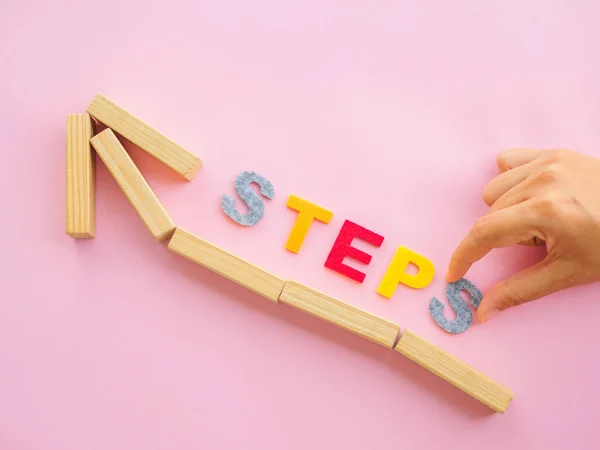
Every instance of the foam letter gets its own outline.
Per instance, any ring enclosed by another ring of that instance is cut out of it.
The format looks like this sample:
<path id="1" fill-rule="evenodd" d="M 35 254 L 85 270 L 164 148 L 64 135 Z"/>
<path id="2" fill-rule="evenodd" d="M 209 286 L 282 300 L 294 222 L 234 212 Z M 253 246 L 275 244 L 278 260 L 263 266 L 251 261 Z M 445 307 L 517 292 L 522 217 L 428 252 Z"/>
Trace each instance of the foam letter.
<path id="1" fill-rule="evenodd" d="M 422 288 L 428 285 L 432 281 L 434 274 L 434 267 L 431 261 L 420 255 L 404 247 L 399 247 L 394 256 L 378 288 L 377 292 L 387 298 L 391 298 L 398 284 L 401 283 L 413 288 Z M 416 275 L 405 273 L 409 263 L 416 265 L 420 269 Z"/>
<path id="2" fill-rule="evenodd" d="M 258 223 L 264 215 L 264 204 L 262 200 L 253 190 L 250 186 L 253 182 L 260 186 L 260 193 L 271 200 L 275 194 L 273 186 L 270 181 L 258 173 L 249 171 L 246 171 L 239 174 L 235 183 L 236 191 L 240 197 L 248 205 L 248 212 L 244 214 L 239 213 L 236 208 L 236 200 L 232 197 L 228 195 L 223 195 L 222 199 L 221 206 L 226 215 L 239 224 L 245 226 L 252 226 Z"/>
<path id="3" fill-rule="evenodd" d="M 332 212 L 294 195 L 290 195 L 287 202 L 287 206 L 291 209 L 298 211 L 298 216 L 287 241 L 285 248 L 291 252 L 298 253 L 313 221 L 316 219 L 326 224 L 330 222 L 333 216 Z"/>
<path id="4" fill-rule="evenodd" d="M 446 293 L 451 306 L 456 313 L 456 318 L 453 322 L 448 320 L 443 316 L 444 305 L 435 297 L 430 300 L 430 313 L 435 322 L 442 328 L 448 332 L 455 334 L 461 333 L 467 330 L 470 326 L 472 322 L 472 314 L 467 304 L 461 296 L 461 291 L 467 291 L 470 295 L 470 300 L 474 307 L 478 308 L 483 296 L 479 289 L 466 279 L 463 278 L 453 283 L 449 283 L 446 289 Z"/>
<path id="5" fill-rule="evenodd" d="M 346 220 L 343 225 L 326 261 L 325 266 L 361 283 L 364 281 L 366 274 L 344 264 L 342 260 L 347 256 L 367 265 L 371 262 L 372 256 L 356 248 L 351 246 L 353 239 L 356 237 L 368 242 L 379 248 L 383 242 L 384 237 L 350 221 Z"/>

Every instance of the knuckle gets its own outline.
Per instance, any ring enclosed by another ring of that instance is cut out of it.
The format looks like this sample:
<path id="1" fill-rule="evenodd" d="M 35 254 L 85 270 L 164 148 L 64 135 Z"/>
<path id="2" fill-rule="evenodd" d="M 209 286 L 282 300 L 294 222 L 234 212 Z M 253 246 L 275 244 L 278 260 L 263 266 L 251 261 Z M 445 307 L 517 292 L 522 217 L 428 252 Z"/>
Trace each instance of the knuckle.
<path id="1" fill-rule="evenodd" d="M 545 152 L 544 151 L 543 158 L 542 158 L 544 162 L 549 163 L 554 163 L 559 162 L 565 159 L 565 150 L 561 149 L 555 149 L 553 150 L 549 150 Z"/>
<path id="2" fill-rule="evenodd" d="M 538 197 L 535 201 L 535 209 L 543 216 L 548 217 L 557 215 L 560 211 L 558 210 L 560 209 L 558 203 L 554 197 L 549 195 L 543 195 L 545 196 Z"/>
<path id="3" fill-rule="evenodd" d="M 555 259 L 554 263 L 551 263 L 546 266 L 547 279 L 550 280 L 545 288 L 545 293 L 550 293 L 558 291 L 581 284 L 582 280 L 585 277 L 580 268 L 575 268 L 571 265 L 566 265 Z"/>
<path id="4" fill-rule="evenodd" d="M 536 177 L 538 182 L 545 184 L 549 184 L 554 183 L 560 180 L 562 175 L 562 168 L 559 162 L 552 162 L 547 165 L 540 171 Z"/>
<path id="5" fill-rule="evenodd" d="M 551 160 L 558 162 L 564 161 L 570 158 L 573 152 L 567 149 L 556 149 L 551 152 L 549 156 Z"/>
<path id="6" fill-rule="evenodd" d="M 535 201 L 535 208 L 542 216 L 555 218 L 557 217 L 570 223 L 578 220 L 580 215 L 579 210 L 580 210 L 578 201 L 573 197 L 568 194 L 559 194 L 553 193 L 538 197 Z"/>
<path id="7" fill-rule="evenodd" d="M 585 271 L 576 271 L 574 270 L 561 275 L 562 277 L 561 282 L 558 288 L 563 289 L 579 285 L 580 284 L 585 281 L 587 281 L 588 275 Z M 559 273 L 558 276 L 561 276 Z"/>

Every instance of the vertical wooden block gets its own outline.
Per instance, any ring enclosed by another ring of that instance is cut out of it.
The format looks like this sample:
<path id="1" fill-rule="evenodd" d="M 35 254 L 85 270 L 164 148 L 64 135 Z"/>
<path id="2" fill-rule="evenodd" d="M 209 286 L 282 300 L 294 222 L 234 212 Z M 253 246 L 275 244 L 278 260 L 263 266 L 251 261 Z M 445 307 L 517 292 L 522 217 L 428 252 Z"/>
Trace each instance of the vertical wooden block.
<path id="1" fill-rule="evenodd" d="M 93 136 L 93 126 L 91 118 L 88 114 L 72 114 L 67 116 L 66 151 L 66 233 L 73 238 L 93 238 L 95 234 L 95 155 L 90 145 L 90 140 Z"/>
<path id="2" fill-rule="evenodd" d="M 497 412 L 504 413 L 514 396 L 512 391 L 495 381 L 411 331 L 407 329 L 402 335 L 395 350 L 468 394 Z"/>
<path id="3" fill-rule="evenodd" d="M 97 120 L 121 135 L 125 138 L 163 163 L 188 180 L 192 180 L 202 165 L 201 160 L 197 157 L 163 135 L 127 111 L 102 95 L 97 95 L 87 108 L 87 112 Z"/>
<path id="4" fill-rule="evenodd" d="M 393 323 L 366 312 L 346 303 L 323 294 L 293 281 L 287 281 L 284 286 L 279 298 L 280 302 L 297 308 L 337 326 L 360 336 L 391 349 L 393 347 L 400 330 L 399 326 Z"/>
<path id="5" fill-rule="evenodd" d="M 92 138 L 91 143 L 102 160 L 125 194 L 131 204 L 142 219 L 153 236 L 160 242 L 168 239 L 174 233 L 175 225 L 155 194 L 129 155 L 111 130 L 107 129 Z"/>
<path id="6" fill-rule="evenodd" d="M 281 279 L 264 270 L 185 230 L 177 228 L 168 245 L 169 250 L 174 252 L 268 299 L 277 303 L 280 294 L 285 282 Z"/>

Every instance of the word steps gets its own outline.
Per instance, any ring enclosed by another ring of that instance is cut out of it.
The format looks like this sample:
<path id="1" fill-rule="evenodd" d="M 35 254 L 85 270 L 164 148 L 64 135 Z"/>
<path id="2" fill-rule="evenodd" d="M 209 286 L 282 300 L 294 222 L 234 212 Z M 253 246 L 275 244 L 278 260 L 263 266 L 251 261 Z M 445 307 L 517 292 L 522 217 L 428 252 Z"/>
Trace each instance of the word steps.
<path id="1" fill-rule="evenodd" d="M 324 263 L 325 267 L 359 283 L 363 283 L 367 274 L 346 264 L 346 259 L 351 259 L 367 267 L 371 262 L 374 256 L 352 245 L 355 239 L 361 240 L 376 249 L 382 247 L 385 237 L 349 220 L 345 220 Z M 435 272 L 435 267 L 429 259 L 403 246 L 399 246 L 381 279 L 377 292 L 384 297 L 391 298 L 400 284 L 415 289 L 422 289 L 432 282 Z M 235 188 L 238 195 L 247 206 L 247 212 L 243 213 L 236 208 L 236 200 L 228 195 L 223 194 L 221 204 L 223 212 L 234 222 L 245 227 L 252 227 L 262 220 L 265 212 L 265 204 L 252 185 L 257 184 L 260 188 L 260 194 L 269 199 L 273 199 L 275 192 L 273 184 L 264 176 L 256 172 L 244 171 L 236 177 Z M 455 320 L 449 320 L 445 317 L 443 304 L 436 298 L 431 298 L 429 311 L 432 318 L 439 327 L 452 334 L 458 334 L 466 331 L 472 323 L 472 313 L 469 306 L 461 296 L 461 290 L 470 294 L 470 303 L 477 309 L 482 297 L 480 291 L 467 280 L 463 279 L 457 282 L 448 284 L 446 293 L 451 307 L 456 314 Z M 286 250 L 298 254 L 313 222 L 317 221 L 327 225 L 333 220 L 333 212 L 293 194 L 287 200 L 286 206 L 298 213 L 285 245 Z M 411 265 L 417 269 L 417 273 L 409 273 L 407 269 Z"/>

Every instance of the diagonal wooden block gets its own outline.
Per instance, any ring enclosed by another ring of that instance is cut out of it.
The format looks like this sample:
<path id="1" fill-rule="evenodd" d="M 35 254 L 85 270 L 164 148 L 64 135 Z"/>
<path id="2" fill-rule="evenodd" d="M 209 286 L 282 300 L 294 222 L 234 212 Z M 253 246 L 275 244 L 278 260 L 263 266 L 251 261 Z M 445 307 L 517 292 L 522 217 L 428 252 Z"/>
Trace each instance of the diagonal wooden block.
<path id="1" fill-rule="evenodd" d="M 155 194 L 129 155 L 119 141 L 116 136 L 109 128 L 91 138 L 91 143 L 102 160 L 125 194 L 131 204 L 137 212 L 155 239 L 161 242 L 166 240 L 174 233 L 175 225 Z"/>
<path id="2" fill-rule="evenodd" d="M 464 362 L 431 343 L 410 330 L 406 330 L 402 334 L 400 339 L 396 346 L 395 350 L 461 390 L 497 412 L 504 413 L 515 394 L 511 390 L 476 370 Z"/>
<path id="3" fill-rule="evenodd" d="M 272 301 L 277 303 L 285 281 L 266 271 L 187 231 L 177 228 L 168 245 L 169 250 L 180 255 Z"/>
<path id="4" fill-rule="evenodd" d="M 202 165 L 202 161 L 197 157 L 160 133 L 103 95 L 97 95 L 87 108 L 87 112 L 93 117 L 163 163 L 188 180 L 192 180 Z"/>
<path id="5" fill-rule="evenodd" d="M 328 296 L 301 284 L 287 280 L 279 298 L 280 302 L 292 306 L 369 340 L 392 349 L 400 330 L 399 326 L 344 302 Z"/>

